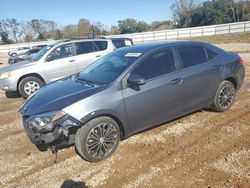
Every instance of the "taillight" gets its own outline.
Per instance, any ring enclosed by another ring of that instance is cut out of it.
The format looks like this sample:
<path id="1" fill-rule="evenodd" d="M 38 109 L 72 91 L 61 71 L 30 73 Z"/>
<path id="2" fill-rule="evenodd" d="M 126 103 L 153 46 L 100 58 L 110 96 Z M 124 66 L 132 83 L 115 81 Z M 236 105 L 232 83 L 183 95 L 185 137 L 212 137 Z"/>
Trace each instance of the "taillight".
<path id="1" fill-rule="evenodd" d="M 240 58 L 236 61 L 239 63 L 243 65 L 244 64 L 244 60 L 241 58 Z"/>

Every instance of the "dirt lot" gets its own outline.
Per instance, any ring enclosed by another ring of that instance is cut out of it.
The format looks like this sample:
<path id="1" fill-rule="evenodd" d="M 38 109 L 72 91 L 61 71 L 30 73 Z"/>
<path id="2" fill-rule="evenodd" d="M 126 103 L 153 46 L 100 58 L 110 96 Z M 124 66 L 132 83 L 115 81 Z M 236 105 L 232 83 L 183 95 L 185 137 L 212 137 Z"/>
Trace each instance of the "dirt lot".
<path id="1" fill-rule="evenodd" d="M 0 186 L 5 187 L 60 187 L 62 184 L 65 187 L 75 186 L 102 187 L 122 187 L 126 188 L 139 187 L 250 187 L 250 53 L 246 53 L 250 48 L 250 44 L 238 44 L 224 45 L 219 45 L 232 51 L 242 51 L 241 56 L 245 59 L 246 73 L 246 79 L 243 87 L 237 94 L 235 103 L 231 109 L 224 113 L 218 113 L 206 111 L 199 111 L 187 116 L 153 129 L 134 136 L 121 142 L 116 152 L 107 160 L 94 164 L 83 161 L 79 156 L 75 154 L 74 148 L 65 149 L 58 152 L 58 162 L 54 163 L 54 155 L 49 151 L 41 153 L 33 146 L 26 136 L 22 126 L 20 117 L 17 110 L 24 101 L 23 99 L 7 99 L 2 91 L 0 94 Z"/>

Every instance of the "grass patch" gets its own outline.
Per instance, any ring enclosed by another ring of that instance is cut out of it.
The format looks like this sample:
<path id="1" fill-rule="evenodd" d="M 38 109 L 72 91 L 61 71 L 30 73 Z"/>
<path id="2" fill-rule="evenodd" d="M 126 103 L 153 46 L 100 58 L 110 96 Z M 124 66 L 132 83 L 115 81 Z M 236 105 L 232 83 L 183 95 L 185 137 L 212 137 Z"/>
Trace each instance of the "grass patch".
<path id="1" fill-rule="evenodd" d="M 183 40 L 194 41 L 199 41 L 211 43 L 221 44 L 238 43 L 250 43 L 250 32 L 246 32 L 248 33 L 243 33 L 227 34 L 223 35 L 207 36 L 202 37 L 188 38 L 187 38 Z"/>

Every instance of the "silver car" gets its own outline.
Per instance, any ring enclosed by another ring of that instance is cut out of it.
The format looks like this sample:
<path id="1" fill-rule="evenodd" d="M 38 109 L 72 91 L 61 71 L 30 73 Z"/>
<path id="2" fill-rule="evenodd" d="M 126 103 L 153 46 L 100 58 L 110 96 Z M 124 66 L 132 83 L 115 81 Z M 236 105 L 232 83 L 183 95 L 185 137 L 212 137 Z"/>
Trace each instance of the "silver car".
<path id="1" fill-rule="evenodd" d="M 115 45 L 113 44 L 112 39 L 85 39 L 83 40 L 69 40 L 65 42 L 56 43 L 56 44 L 47 46 L 37 53 L 32 59 L 32 61 L 25 61 L 15 64 L 10 65 L 6 67 L 0 69 L 0 89 L 9 92 L 18 92 L 25 98 L 26 98 L 35 92 L 41 87 L 46 84 L 66 76 L 74 74 L 80 71 L 89 64 L 112 51 L 116 49 Z"/>

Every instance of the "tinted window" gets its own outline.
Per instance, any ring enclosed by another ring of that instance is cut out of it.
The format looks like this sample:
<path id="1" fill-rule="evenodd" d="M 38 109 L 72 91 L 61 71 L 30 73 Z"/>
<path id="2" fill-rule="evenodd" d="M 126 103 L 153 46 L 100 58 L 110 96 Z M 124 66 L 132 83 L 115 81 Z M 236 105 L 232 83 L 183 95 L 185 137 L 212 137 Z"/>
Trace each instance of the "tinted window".
<path id="1" fill-rule="evenodd" d="M 186 46 L 184 47 L 179 47 L 178 50 L 179 50 L 183 65 L 182 64 L 183 68 L 185 68 L 193 66 L 207 62 L 207 57 L 204 48 L 200 46 Z"/>
<path id="2" fill-rule="evenodd" d="M 41 59 L 41 56 L 42 58 L 44 54 L 48 52 L 47 51 L 51 49 L 54 45 L 48 45 L 48 46 L 43 48 L 36 54 L 35 55 L 32 59 L 32 61 L 37 61 Z"/>
<path id="3" fill-rule="evenodd" d="M 68 57 L 73 56 L 72 47 L 72 45 L 70 44 L 64 44 L 66 45 L 62 45 L 58 47 L 51 52 L 49 56 L 50 56 L 50 61 L 64 58 Z"/>
<path id="4" fill-rule="evenodd" d="M 133 70 L 131 74 L 134 75 L 139 75 L 143 77 L 147 80 L 147 79 L 151 79 L 168 73 L 175 71 L 175 67 L 174 58 L 171 50 L 169 49 L 168 49 L 158 52 L 144 60 L 140 65 Z"/>
<path id="5" fill-rule="evenodd" d="M 76 50 L 76 54 L 78 55 L 83 54 L 94 52 L 94 47 L 92 42 L 77 42 L 79 43 L 75 43 Z"/>
<path id="6" fill-rule="evenodd" d="M 107 49 L 107 44 L 108 46 L 107 41 L 95 41 L 95 43 L 99 51 L 102 51 Z"/>
<path id="7" fill-rule="evenodd" d="M 27 52 L 30 53 L 30 54 L 39 52 L 41 49 L 39 48 L 35 48 L 37 49 L 32 49 Z"/>
<path id="8" fill-rule="evenodd" d="M 112 40 L 113 43 L 116 48 L 126 47 L 125 46 L 125 44 L 123 40 Z"/>
<path id="9" fill-rule="evenodd" d="M 208 59 L 211 60 L 217 56 L 217 54 L 213 51 L 207 48 L 206 47 L 207 56 L 208 54 Z"/>

